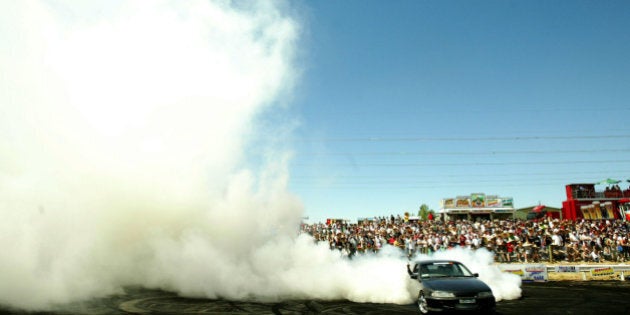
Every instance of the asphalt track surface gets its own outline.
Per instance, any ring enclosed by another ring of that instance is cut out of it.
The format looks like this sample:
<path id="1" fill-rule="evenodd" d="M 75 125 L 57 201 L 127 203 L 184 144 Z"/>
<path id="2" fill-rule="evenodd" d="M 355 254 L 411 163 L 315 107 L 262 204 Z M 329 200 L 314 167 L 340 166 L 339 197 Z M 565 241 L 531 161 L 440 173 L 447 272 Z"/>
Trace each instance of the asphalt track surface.
<path id="1" fill-rule="evenodd" d="M 63 306 L 53 311 L 43 312 L 21 312 L 0 307 L 0 314 L 279 314 L 417 314 L 416 305 L 375 304 L 371 303 L 357 303 L 346 301 L 323 301 L 309 300 L 268 303 L 182 298 L 173 293 L 135 288 L 130 288 L 125 295 L 116 296 Z M 605 315 L 630 314 L 630 281 L 587 281 L 583 282 L 561 281 L 535 283 L 522 283 L 523 294 L 520 299 L 497 302 L 497 314 L 594 314 Z"/>

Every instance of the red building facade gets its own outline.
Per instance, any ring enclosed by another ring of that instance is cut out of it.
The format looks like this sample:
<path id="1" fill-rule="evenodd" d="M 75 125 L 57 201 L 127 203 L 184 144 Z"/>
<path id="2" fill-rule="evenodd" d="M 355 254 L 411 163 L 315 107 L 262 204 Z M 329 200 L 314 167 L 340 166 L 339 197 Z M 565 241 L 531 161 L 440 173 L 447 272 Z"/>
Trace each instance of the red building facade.
<path id="1" fill-rule="evenodd" d="M 569 184 L 565 186 L 567 199 L 562 204 L 562 213 L 564 219 L 575 220 L 583 219 L 594 220 L 621 219 L 625 217 L 620 214 L 620 205 L 623 205 L 630 196 L 630 189 L 622 190 L 616 186 L 608 187 L 602 191 L 597 191 L 594 184 L 582 183 L 584 184 Z"/>

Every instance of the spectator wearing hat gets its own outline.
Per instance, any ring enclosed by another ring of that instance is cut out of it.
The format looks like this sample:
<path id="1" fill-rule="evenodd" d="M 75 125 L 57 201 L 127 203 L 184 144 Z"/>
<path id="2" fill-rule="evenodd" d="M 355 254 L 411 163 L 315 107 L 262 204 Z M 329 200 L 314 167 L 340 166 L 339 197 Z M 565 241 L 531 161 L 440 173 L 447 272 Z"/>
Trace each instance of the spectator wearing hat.
<path id="1" fill-rule="evenodd" d="M 552 246 L 554 255 L 573 261 L 625 261 L 629 259 L 630 253 L 628 240 L 630 225 L 625 222 L 617 220 L 596 221 L 588 220 L 571 221 L 545 219 L 541 222 L 518 220 L 488 220 L 472 222 L 467 220 L 443 221 L 421 221 L 417 222 L 407 221 L 391 216 L 355 224 L 339 221 L 326 224 L 301 225 L 302 232 L 310 234 L 316 242 L 328 242 L 331 249 L 337 249 L 350 258 L 355 255 L 378 251 L 388 242 L 396 245 L 410 255 L 440 250 L 450 247 L 463 247 L 475 249 L 482 247 L 494 253 L 496 261 L 505 263 L 516 261 L 538 262 L 550 259 L 547 247 Z M 508 253 L 508 245 L 511 249 Z"/>

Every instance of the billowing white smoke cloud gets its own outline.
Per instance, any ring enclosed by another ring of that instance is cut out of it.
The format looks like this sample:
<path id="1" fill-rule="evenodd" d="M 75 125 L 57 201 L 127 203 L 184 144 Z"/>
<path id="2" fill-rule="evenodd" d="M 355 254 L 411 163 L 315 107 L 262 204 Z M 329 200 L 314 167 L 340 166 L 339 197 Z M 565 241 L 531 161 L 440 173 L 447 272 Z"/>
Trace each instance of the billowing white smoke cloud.
<path id="1" fill-rule="evenodd" d="M 209 294 L 222 290 L 241 292 L 241 287 L 225 288 L 226 284 L 215 276 L 253 274 L 251 251 L 266 245 L 277 235 L 293 235 L 301 217 L 301 206 L 286 190 L 285 156 L 281 153 L 257 160 L 270 161 L 265 167 L 245 168 L 245 146 L 255 133 L 252 123 L 257 114 L 277 102 L 294 80 L 292 66 L 297 29 L 294 21 L 282 13 L 282 7 L 266 2 L 242 3 L 239 8 L 226 1 L 214 2 L 105 2 L 98 4 L 8 1 L 0 9 L 0 156 L 0 303 L 29 309 L 119 291 L 123 285 L 150 283 L 187 291 L 186 281 L 205 282 Z"/>
<path id="2" fill-rule="evenodd" d="M 0 4 L 0 240 L 0 305 L 33 310 L 46 309 L 58 304 L 121 292 L 125 286 L 138 285 L 175 291 L 187 296 L 267 300 L 291 298 L 345 298 L 357 301 L 404 303 L 412 301 L 404 265 L 397 252 L 383 253 L 379 257 L 349 260 L 304 236 L 296 237 L 303 210 L 298 200 L 286 190 L 288 154 L 281 150 L 258 151 L 260 164 L 252 168 L 245 150 L 254 138 L 263 139 L 254 123 L 256 116 L 285 97 L 295 79 L 294 58 L 298 27 L 279 2 L 128 2 L 82 3 L 5 1 Z M 281 137 L 281 127 L 273 135 Z"/>

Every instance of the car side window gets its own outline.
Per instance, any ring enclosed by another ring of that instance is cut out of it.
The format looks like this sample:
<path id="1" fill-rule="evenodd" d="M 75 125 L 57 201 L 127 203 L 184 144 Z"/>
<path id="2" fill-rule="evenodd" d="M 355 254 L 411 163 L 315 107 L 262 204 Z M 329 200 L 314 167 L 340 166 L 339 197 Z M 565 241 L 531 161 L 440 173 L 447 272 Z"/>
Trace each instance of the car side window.
<path id="1" fill-rule="evenodd" d="M 421 276 L 426 276 L 430 275 L 430 272 L 427 266 L 428 265 L 422 265 L 420 269 L 420 272 Z"/>
<path id="2" fill-rule="evenodd" d="M 461 270 L 459 265 L 453 265 L 452 274 L 454 276 L 462 276 L 463 274 Z"/>

